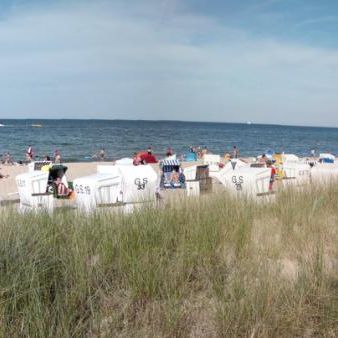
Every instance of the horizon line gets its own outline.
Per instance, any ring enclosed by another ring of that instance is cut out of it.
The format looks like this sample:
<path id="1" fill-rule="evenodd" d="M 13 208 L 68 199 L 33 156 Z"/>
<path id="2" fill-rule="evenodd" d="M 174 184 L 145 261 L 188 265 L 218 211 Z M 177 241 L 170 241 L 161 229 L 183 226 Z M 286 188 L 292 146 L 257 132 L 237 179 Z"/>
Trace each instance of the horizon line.
<path id="1" fill-rule="evenodd" d="M 203 121 L 181 120 L 154 119 L 120 119 L 98 118 L 51 118 L 46 117 L 42 118 L 2 118 L 2 121 L 7 120 L 15 120 L 38 121 L 43 121 L 45 120 L 49 121 L 53 120 L 60 121 L 116 121 L 142 122 L 168 122 L 191 123 L 199 123 L 218 124 L 249 125 L 247 126 L 253 125 L 270 126 L 291 127 L 314 128 L 338 129 L 338 126 L 330 126 L 308 125 L 291 124 L 271 123 L 256 123 L 251 121 L 243 122 L 236 122 L 214 121 Z"/>

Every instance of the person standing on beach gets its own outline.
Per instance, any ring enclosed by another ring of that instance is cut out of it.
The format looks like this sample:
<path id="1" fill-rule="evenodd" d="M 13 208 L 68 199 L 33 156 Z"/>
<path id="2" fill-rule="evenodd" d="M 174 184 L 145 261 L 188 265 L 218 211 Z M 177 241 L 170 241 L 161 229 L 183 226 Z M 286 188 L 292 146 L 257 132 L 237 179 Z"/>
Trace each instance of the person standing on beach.
<path id="1" fill-rule="evenodd" d="M 209 151 L 207 147 L 208 146 L 204 146 L 204 147 L 201 151 L 202 157 L 207 154 L 209 153 Z"/>
<path id="2" fill-rule="evenodd" d="M 26 152 L 26 159 L 28 162 L 32 162 L 34 158 L 34 153 L 33 149 L 31 145 L 29 145 Z"/>
<path id="3" fill-rule="evenodd" d="M 273 162 L 271 160 L 267 160 L 266 163 L 267 168 L 271 169 L 271 173 L 269 186 L 269 190 L 272 191 L 273 189 L 273 184 L 274 184 L 277 172 L 276 168 L 273 166 Z"/>
<path id="4" fill-rule="evenodd" d="M 57 164 L 61 164 L 61 152 L 58 150 L 56 150 L 54 154 L 54 163 Z"/>
<path id="5" fill-rule="evenodd" d="M 169 146 L 166 152 L 166 157 L 169 157 L 174 155 L 174 152 L 172 148 L 170 147 Z"/>
<path id="6" fill-rule="evenodd" d="M 236 145 L 234 145 L 233 148 L 232 154 L 232 158 L 236 159 L 239 158 L 239 151 Z"/>
<path id="7" fill-rule="evenodd" d="M 104 148 L 101 148 L 99 152 L 99 157 L 101 161 L 104 161 L 106 159 L 106 155 L 105 150 Z"/>

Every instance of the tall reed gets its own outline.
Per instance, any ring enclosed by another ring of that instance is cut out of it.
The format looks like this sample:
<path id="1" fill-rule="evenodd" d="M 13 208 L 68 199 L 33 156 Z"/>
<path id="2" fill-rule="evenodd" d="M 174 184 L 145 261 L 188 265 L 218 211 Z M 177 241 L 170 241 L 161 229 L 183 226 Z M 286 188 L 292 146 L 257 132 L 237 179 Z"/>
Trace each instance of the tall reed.
<path id="1" fill-rule="evenodd" d="M 275 201 L 264 203 L 223 195 L 203 196 L 198 200 L 179 200 L 163 207 L 146 208 L 126 216 L 108 211 L 85 216 L 66 209 L 56 211 L 53 216 L 32 214 L 20 215 L 13 209 L 7 208 L 0 210 L 0 335 L 4 337 L 97 337 L 101 336 L 176 337 L 206 337 L 337 336 L 338 330 L 338 184 L 332 184 L 329 188 L 311 187 L 298 191 L 291 189 L 280 192 Z"/>

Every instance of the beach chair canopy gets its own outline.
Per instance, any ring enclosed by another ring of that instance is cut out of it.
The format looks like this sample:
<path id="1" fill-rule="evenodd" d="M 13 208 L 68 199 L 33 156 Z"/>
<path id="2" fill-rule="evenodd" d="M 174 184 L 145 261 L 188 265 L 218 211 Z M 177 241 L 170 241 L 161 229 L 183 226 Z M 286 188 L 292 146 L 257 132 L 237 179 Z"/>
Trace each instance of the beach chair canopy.
<path id="1" fill-rule="evenodd" d="M 52 162 L 50 161 L 36 161 L 29 164 L 28 165 L 28 171 L 31 172 L 36 171 L 40 171 L 42 167 L 47 166 L 52 164 Z"/>
<path id="2" fill-rule="evenodd" d="M 58 178 L 63 178 L 65 174 L 68 169 L 66 166 L 62 165 L 53 165 L 49 170 L 49 178 L 53 180 L 53 181 L 57 179 Z"/>
<path id="3" fill-rule="evenodd" d="M 299 157 L 293 154 L 283 154 L 282 157 L 282 162 L 289 162 L 289 163 L 293 162 L 295 163 L 300 162 L 300 161 Z"/>
<path id="4" fill-rule="evenodd" d="M 177 159 L 177 155 L 175 154 L 168 156 L 163 160 L 176 160 Z"/>
<path id="5" fill-rule="evenodd" d="M 232 160 L 225 164 L 225 165 L 222 170 L 223 172 L 228 171 L 232 171 L 239 168 L 244 167 L 249 167 L 249 164 L 239 159 L 232 159 Z"/>
<path id="6" fill-rule="evenodd" d="M 219 165 L 221 161 L 220 155 L 212 154 L 205 154 L 203 157 L 203 163 L 207 165 L 209 165 L 209 170 L 214 172 L 215 171 L 219 171 Z"/>
<path id="7" fill-rule="evenodd" d="M 115 163 L 119 165 L 132 165 L 133 163 L 133 159 L 131 158 L 123 158 L 121 159 L 116 161 Z"/>
<path id="8" fill-rule="evenodd" d="M 327 163 L 334 163 L 335 161 L 335 156 L 329 153 L 321 153 L 319 158 L 320 162 Z"/>
<path id="9" fill-rule="evenodd" d="M 164 168 L 170 168 L 168 169 L 174 168 L 172 169 L 179 167 L 181 166 L 179 165 L 181 165 L 179 160 L 175 159 L 166 159 L 162 160 L 160 164 L 163 171 Z"/>

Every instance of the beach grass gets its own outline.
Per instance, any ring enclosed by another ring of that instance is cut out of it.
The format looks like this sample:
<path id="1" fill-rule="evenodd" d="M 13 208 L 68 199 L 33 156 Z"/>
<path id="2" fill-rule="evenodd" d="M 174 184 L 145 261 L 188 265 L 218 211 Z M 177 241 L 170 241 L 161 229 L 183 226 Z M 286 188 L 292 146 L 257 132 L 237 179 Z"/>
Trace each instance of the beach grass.
<path id="1" fill-rule="evenodd" d="M 70 210 L 57 210 L 52 217 L 46 214 L 33 214 L 21 215 L 9 207 L 0 210 L 0 336 L 5 337 L 246 337 L 334 337 L 338 335 L 338 183 L 332 182 L 328 188 L 314 187 L 282 190 L 271 203 L 263 203 L 217 194 L 196 199 L 179 199 L 169 205 L 146 209 L 127 215 L 109 212 L 102 212 L 89 216 L 82 215 Z"/>

